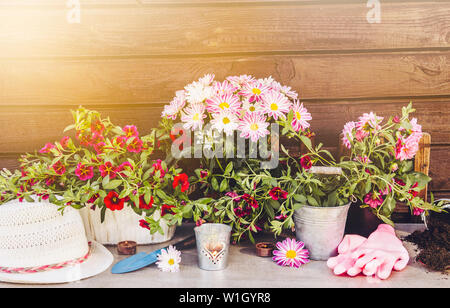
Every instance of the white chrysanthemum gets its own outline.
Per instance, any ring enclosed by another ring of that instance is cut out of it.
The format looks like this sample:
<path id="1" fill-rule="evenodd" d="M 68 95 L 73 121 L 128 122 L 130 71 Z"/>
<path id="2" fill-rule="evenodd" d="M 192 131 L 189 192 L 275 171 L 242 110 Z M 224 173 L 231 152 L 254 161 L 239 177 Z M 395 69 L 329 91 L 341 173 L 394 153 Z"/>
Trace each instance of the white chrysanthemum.
<path id="1" fill-rule="evenodd" d="M 212 128 L 217 130 L 220 132 L 224 131 L 227 136 L 232 135 L 233 133 L 237 128 L 239 123 L 237 118 L 233 112 L 229 110 L 225 110 L 221 112 L 213 115 L 213 119 L 211 120 Z"/>
<path id="2" fill-rule="evenodd" d="M 183 127 L 186 129 L 190 129 L 194 130 L 198 128 L 199 129 L 203 128 L 204 118 L 206 118 L 206 114 L 204 114 L 205 110 L 205 106 L 201 104 L 192 104 L 183 110 L 181 118 L 182 122 L 184 122 Z"/>
<path id="3" fill-rule="evenodd" d="M 261 137 L 263 137 L 269 134 L 268 128 L 269 124 L 266 120 L 265 116 L 259 113 L 247 113 L 241 121 L 238 128 L 241 132 L 240 137 L 248 139 L 250 138 L 254 143 Z"/>
<path id="4" fill-rule="evenodd" d="M 243 103 L 243 107 L 242 107 L 245 112 L 244 114 L 247 113 L 263 113 L 262 104 L 263 103 L 254 101 L 251 103 L 247 100 L 246 99 Z"/>
<path id="5" fill-rule="evenodd" d="M 165 105 L 162 113 L 162 117 L 170 118 L 171 119 L 175 120 L 177 116 L 177 114 L 181 111 L 185 104 L 185 91 L 181 90 L 183 91 L 177 91 L 176 93 L 176 97 L 171 101 L 169 105 Z"/>
<path id="6" fill-rule="evenodd" d="M 210 86 L 205 86 L 205 84 L 201 82 L 193 82 L 185 87 L 186 99 L 190 104 L 197 104 L 202 103 L 207 99 L 211 98 L 214 94 L 213 88 Z"/>
<path id="7" fill-rule="evenodd" d="M 161 250 L 161 255 L 160 253 L 157 257 L 158 261 L 157 260 L 156 264 L 160 270 L 161 269 L 164 272 L 178 272 L 179 270 L 179 265 L 181 261 L 181 252 L 177 250 L 176 250 L 174 246 L 171 245 L 166 249 Z"/>

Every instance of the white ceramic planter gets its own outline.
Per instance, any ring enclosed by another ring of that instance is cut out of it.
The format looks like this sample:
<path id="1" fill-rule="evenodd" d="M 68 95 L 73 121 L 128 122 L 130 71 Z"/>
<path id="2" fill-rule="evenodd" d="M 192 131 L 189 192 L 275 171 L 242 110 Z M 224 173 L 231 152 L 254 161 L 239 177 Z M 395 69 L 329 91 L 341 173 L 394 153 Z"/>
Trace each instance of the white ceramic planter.
<path id="1" fill-rule="evenodd" d="M 153 244 L 168 241 L 172 239 L 175 232 L 176 226 L 168 226 L 162 218 L 161 225 L 165 235 L 162 235 L 158 232 L 151 234 L 149 230 L 140 227 L 139 222 L 145 215 L 140 216 L 134 212 L 130 206 L 125 205 L 123 209 L 119 211 L 106 210 L 104 222 L 101 224 L 101 210 L 97 207 L 94 211 L 87 206 L 81 209 L 80 211 L 85 227 L 86 234 L 88 238 L 106 245 L 114 245 L 121 241 L 129 240 L 137 242 L 137 244 Z M 159 212 L 155 212 L 153 219 L 159 219 Z"/>

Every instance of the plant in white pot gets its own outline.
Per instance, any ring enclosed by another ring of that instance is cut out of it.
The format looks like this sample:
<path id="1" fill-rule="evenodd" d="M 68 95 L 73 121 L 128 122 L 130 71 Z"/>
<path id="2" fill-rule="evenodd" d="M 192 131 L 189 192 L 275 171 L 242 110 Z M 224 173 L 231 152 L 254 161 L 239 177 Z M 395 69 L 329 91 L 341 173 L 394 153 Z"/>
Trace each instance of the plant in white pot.
<path id="1" fill-rule="evenodd" d="M 163 161 L 151 159 L 155 143 L 154 133 L 142 137 L 135 126 L 131 125 L 121 127 L 113 125 L 109 119 L 102 119 L 98 112 L 80 108 L 73 112 L 75 123 L 64 130 L 74 129 L 76 134 L 74 140 L 66 135 L 60 142 L 48 143 L 37 153 L 23 155 L 20 160 L 21 166 L 20 178 L 17 183 L 18 190 L 16 194 L 21 198 L 31 199 L 29 194 L 37 194 L 57 205 L 61 206 L 61 211 L 67 206 L 81 209 L 87 233 L 94 239 L 105 244 L 115 244 L 123 240 L 132 240 L 142 244 L 156 243 L 170 240 L 174 233 L 176 223 L 181 224 L 183 217 L 182 208 L 187 199 L 186 192 L 189 186 L 187 176 L 174 167 L 168 167 Z"/>

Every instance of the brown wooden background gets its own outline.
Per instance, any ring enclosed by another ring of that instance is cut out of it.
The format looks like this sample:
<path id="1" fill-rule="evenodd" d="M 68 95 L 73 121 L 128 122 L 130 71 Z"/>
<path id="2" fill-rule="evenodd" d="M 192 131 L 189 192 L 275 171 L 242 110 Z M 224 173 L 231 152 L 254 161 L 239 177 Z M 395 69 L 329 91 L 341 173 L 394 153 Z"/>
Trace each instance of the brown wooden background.
<path id="1" fill-rule="evenodd" d="M 384 116 L 400 111 L 401 107 L 412 100 L 424 130 L 432 134 L 431 161 L 432 191 L 440 195 L 450 195 L 450 108 L 450 1 L 395 1 L 381 0 L 381 24 L 368 24 L 366 17 L 368 10 L 365 0 L 285 0 L 193 0 L 81 0 L 81 24 L 69 24 L 66 20 L 66 0 L 0 0 L 0 167 L 15 168 L 18 153 L 38 149 L 46 142 L 60 139 L 63 128 L 71 122 L 69 110 L 81 105 L 97 109 L 120 124 L 137 124 L 140 130 L 146 131 L 155 125 L 164 104 L 168 103 L 178 89 L 207 73 L 215 73 L 219 79 L 232 74 L 252 74 L 258 77 L 271 76 L 297 90 L 313 116 L 312 126 L 318 134 L 318 139 L 332 149 L 336 149 L 340 132 L 345 122 L 355 119 L 364 112 L 373 111 Z"/>

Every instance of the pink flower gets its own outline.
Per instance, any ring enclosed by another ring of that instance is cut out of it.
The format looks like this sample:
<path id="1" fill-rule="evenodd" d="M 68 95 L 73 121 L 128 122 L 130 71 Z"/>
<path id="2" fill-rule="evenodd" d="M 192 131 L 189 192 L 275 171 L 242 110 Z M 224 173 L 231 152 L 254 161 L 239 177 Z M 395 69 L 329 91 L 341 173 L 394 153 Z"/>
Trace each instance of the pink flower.
<path id="1" fill-rule="evenodd" d="M 142 151 L 143 145 L 143 141 L 141 139 L 137 138 L 136 138 L 127 146 L 127 150 L 130 152 L 139 153 Z"/>
<path id="2" fill-rule="evenodd" d="M 291 124 L 294 130 L 297 132 L 300 130 L 304 131 L 306 129 L 310 127 L 310 125 L 308 121 L 312 120 L 311 114 L 307 111 L 307 109 L 303 107 L 303 104 L 298 101 L 295 101 L 291 108 L 292 108 L 293 112 L 293 118 Z"/>
<path id="3" fill-rule="evenodd" d="M 94 145 L 104 141 L 104 136 L 96 132 L 92 135 L 91 144 Z"/>
<path id="4" fill-rule="evenodd" d="M 137 128 L 135 125 L 125 125 L 122 130 L 125 132 L 125 135 L 127 139 L 132 137 L 136 137 L 136 139 L 139 135 Z"/>
<path id="5" fill-rule="evenodd" d="M 286 199 L 288 194 L 287 192 L 283 190 L 279 187 L 274 187 L 269 191 L 269 195 L 271 196 L 273 200 Z"/>
<path id="6" fill-rule="evenodd" d="M 413 211 L 413 215 L 418 216 L 419 216 L 425 211 L 422 209 L 418 208 L 414 208 Z"/>
<path id="7" fill-rule="evenodd" d="M 285 114 L 288 113 L 291 107 L 291 103 L 287 97 L 279 92 L 270 90 L 266 92 L 262 97 L 262 111 L 270 117 L 273 117 L 274 120 L 278 120 L 278 118 L 285 119 Z"/>
<path id="8" fill-rule="evenodd" d="M 85 181 L 92 178 L 94 176 L 93 167 L 94 166 L 86 166 L 85 164 L 79 163 L 78 163 L 75 173 L 79 178 L 80 180 Z"/>
<path id="9" fill-rule="evenodd" d="M 122 148 L 124 148 L 126 145 L 127 138 L 124 136 L 117 136 L 119 137 L 115 137 L 113 141 Z"/>
<path id="10" fill-rule="evenodd" d="M 237 87 L 243 87 L 247 85 L 255 82 L 256 80 L 253 76 L 249 75 L 242 75 L 238 76 L 230 76 L 226 78 L 229 81 L 234 85 Z"/>
<path id="11" fill-rule="evenodd" d="M 206 101 L 207 105 L 206 108 L 208 112 L 213 113 L 219 113 L 223 111 L 228 110 L 233 113 L 233 114 L 238 115 L 241 109 L 241 103 L 239 99 L 236 95 L 230 94 L 224 94 L 226 95 L 216 96 L 212 97 L 214 98 L 209 99 Z"/>
<path id="12" fill-rule="evenodd" d="M 266 122 L 266 118 L 264 115 L 256 113 L 246 113 L 240 123 L 238 128 L 241 132 L 240 137 L 245 138 L 250 138 L 255 143 L 260 137 L 264 137 L 270 133 L 267 129 L 270 123 Z"/>
<path id="13" fill-rule="evenodd" d="M 98 143 L 93 145 L 93 147 L 97 154 L 102 154 L 106 145 L 104 142 L 100 142 Z"/>
<path id="14" fill-rule="evenodd" d="M 139 224 L 142 228 L 150 230 L 150 228 L 149 224 L 146 220 L 142 219 L 140 221 L 139 219 Z"/>
<path id="15" fill-rule="evenodd" d="M 228 80 L 225 80 L 222 82 L 215 81 L 213 84 L 213 90 L 215 94 L 216 95 L 220 96 L 230 94 L 232 94 L 237 91 L 238 88 L 230 83 Z"/>
<path id="16" fill-rule="evenodd" d="M 186 101 L 185 90 L 180 90 L 182 91 L 177 91 L 176 94 L 175 98 L 171 101 L 169 105 L 165 105 L 161 116 L 169 119 L 176 120 L 178 113 L 182 110 L 185 105 Z"/>
<path id="17" fill-rule="evenodd" d="M 56 174 L 61 175 L 65 173 L 66 169 L 66 168 L 62 162 L 60 161 L 56 162 L 56 163 L 52 165 L 52 169 L 54 170 Z"/>
<path id="18" fill-rule="evenodd" d="M 69 136 L 65 136 L 61 139 L 60 143 L 63 148 L 66 148 L 67 147 L 70 140 L 70 137 Z"/>
<path id="19" fill-rule="evenodd" d="M 416 154 L 419 148 L 418 141 L 415 137 L 415 136 L 412 135 L 404 140 L 401 136 L 397 141 L 395 151 L 395 158 L 401 161 L 406 160 L 413 159 Z"/>
<path id="20" fill-rule="evenodd" d="M 356 123 L 352 121 L 351 122 L 347 122 L 344 126 L 342 133 L 343 135 L 342 140 L 344 145 L 349 149 L 351 148 L 351 143 L 353 140 L 353 131 L 356 127 Z"/>
<path id="21" fill-rule="evenodd" d="M 126 161 L 117 167 L 116 172 L 121 175 L 119 176 L 126 177 L 126 175 L 122 172 L 125 170 L 130 169 L 128 170 L 133 170 L 133 167 L 130 162 Z"/>
<path id="22" fill-rule="evenodd" d="M 117 171 L 115 167 L 113 166 L 111 162 L 105 162 L 105 164 L 99 166 L 98 168 L 102 177 L 110 176 L 109 177 L 110 179 L 114 179 L 117 175 L 116 173 Z"/>
<path id="23" fill-rule="evenodd" d="M 46 143 L 44 147 L 38 151 L 43 154 L 50 153 L 51 150 L 55 148 L 55 146 L 51 143 Z"/>
<path id="24" fill-rule="evenodd" d="M 243 196 L 242 194 L 242 199 L 244 199 L 247 203 L 250 206 L 256 209 L 260 206 L 259 205 L 256 199 L 252 196 L 246 193 Z"/>
<path id="25" fill-rule="evenodd" d="M 369 193 L 365 196 L 364 201 L 364 202 L 372 208 L 376 209 L 378 207 L 384 202 L 383 198 L 379 195 L 375 193 Z"/>
<path id="26" fill-rule="evenodd" d="M 300 164 L 302 167 L 303 168 L 307 170 L 311 168 L 312 167 L 312 163 L 311 158 L 307 155 L 303 155 L 305 156 L 302 156 L 300 160 Z"/>
<path id="27" fill-rule="evenodd" d="M 186 130 L 190 129 L 194 130 L 198 128 L 200 130 L 203 126 L 204 120 L 207 116 L 208 115 L 204 114 L 205 110 L 205 105 L 201 104 L 191 104 L 191 105 L 185 108 L 183 112 L 181 117 L 181 121 L 184 122 L 183 126 Z"/>
<path id="28" fill-rule="evenodd" d="M 154 172 L 155 174 L 158 170 L 160 173 L 160 178 L 163 178 L 165 175 L 167 171 L 168 170 L 164 170 L 161 163 L 163 162 L 159 159 L 151 166 L 154 168 Z"/>
<path id="29" fill-rule="evenodd" d="M 370 132 L 375 131 L 381 130 L 381 126 L 379 125 L 383 119 L 383 117 L 379 117 L 375 114 L 372 112 L 368 113 L 364 113 L 360 118 L 359 116 L 359 122 L 357 122 L 356 126 L 358 130 L 362 132 L 363 137 L 368 136 Z"/>
<path id="30" fill-rule="evenodd" d="M 257 102 L 262 101 L 262 98 L 265 93 L 270 90 L 269 86 L 264 84 L 259 81 L 257 81 L 244 85 L 242 90 L 239 94 L 247 98 L 250 103 L 251 103 L 255 101 Z"/>
<path id="31" fill-rule="evenodd" d="M 278 265 L 282 266 L 286 266 L 299 268 L 300 266 L 309 262 L 309 251 L 306 249 L 304 249 L 304 243 L 300 241 L 296 241 L 295 239 L 288 238 L 284 241 L 276 243 L 277 250 L 273 250 L 273 261 L 277 263 Z"/>
<path id="32" fill-rule="evenodd" d="M 227 192 L 225 195 L 233 199 L 233 201 L 238 202 L 241 200 L 240 194 L 239 196 L 236 192 L 232 191 L 229 191 L 231 192 Z"/>
<path id="33" fill-rule="evenodd" d="M 101 135 L 105 129 L 105 127 L 101 121 L 100 119 L 95 119 L 91 124 L 91 131 L 94 133 L 100 134 Z"/>

